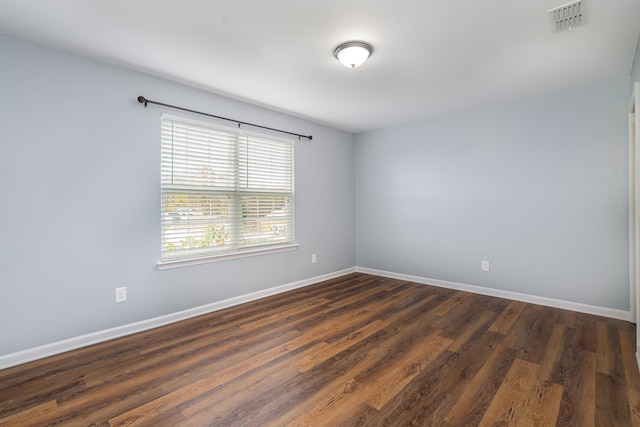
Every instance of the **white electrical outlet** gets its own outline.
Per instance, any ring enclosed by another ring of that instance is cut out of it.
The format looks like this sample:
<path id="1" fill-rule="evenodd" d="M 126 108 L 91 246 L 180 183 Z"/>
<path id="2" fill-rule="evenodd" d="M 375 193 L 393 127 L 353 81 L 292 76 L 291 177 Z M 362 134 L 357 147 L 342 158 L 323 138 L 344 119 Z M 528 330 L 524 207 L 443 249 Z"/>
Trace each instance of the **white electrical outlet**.
<path id="1" fill-rule="evenodd" d="M 315 264 L 317 260 L 316 254 L 315 253 L 311 255 L 311 262 Z"/>
<path id="2" fill-rule="evenodd" d="M 487 260 L 482 260 L 481 266 L 481 270 L 484 271 L 490 271 L 490 262 Z"/>
<path id="3" fill-rule="evenodd" d="M 115 288 L 115 302 L 118 303 L 125 302 L 127 299 L 126 287 Z"/>

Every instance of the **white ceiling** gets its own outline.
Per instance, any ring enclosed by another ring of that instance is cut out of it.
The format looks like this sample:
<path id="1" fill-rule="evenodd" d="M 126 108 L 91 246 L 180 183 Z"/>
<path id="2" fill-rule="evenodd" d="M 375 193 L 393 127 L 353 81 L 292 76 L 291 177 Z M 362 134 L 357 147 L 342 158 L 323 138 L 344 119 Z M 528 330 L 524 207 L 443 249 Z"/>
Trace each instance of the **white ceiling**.
<path id="1" fill-rule="evenodd" d="M 589 25 L 553 35 L 546 10 L 565 4 L 568 0 L 177 0 L 0 0 L 0 33 L 93 58 L 141 70 L 356 133 L 442 115 L 482 105 L 594 82 L 629 76 L 640 29 L 640 0 L 588 0 Z M 355 39 L 374 44 L 374 54 L 362 67 L 352 70 L 342 66 L 332 55 L 337 44 Z"/>

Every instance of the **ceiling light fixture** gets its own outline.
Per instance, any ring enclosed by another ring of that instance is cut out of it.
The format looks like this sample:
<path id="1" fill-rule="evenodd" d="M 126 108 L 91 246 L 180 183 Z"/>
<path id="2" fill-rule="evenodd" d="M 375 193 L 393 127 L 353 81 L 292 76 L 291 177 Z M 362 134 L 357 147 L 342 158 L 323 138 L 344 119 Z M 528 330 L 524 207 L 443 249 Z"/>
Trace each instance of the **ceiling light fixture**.
<path id="1" fill-rule="evenodd" d="M 368 43 L 360 41 L 350 41 L 341 44 L 335 48 L 334 55 L 344 66 L 351 68 L 355 68 L 363 64 L 371 55 L 373 51 L 373 47 Z"/>

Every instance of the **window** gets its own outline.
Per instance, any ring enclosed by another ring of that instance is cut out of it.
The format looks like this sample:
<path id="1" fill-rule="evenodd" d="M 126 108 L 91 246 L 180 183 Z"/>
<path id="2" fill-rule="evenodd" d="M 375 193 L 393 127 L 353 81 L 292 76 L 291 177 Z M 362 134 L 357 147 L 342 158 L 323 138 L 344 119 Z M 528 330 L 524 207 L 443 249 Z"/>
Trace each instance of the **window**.
<path id="1" fill-rule="evenodd" d="M 289 244 L 294 242 L 294 144 L 274 137 L 254 134 L 163 115 L 161 122 L 161 262 L 205 258 L 217 255 L 247 252 L 258 248 Z"/>

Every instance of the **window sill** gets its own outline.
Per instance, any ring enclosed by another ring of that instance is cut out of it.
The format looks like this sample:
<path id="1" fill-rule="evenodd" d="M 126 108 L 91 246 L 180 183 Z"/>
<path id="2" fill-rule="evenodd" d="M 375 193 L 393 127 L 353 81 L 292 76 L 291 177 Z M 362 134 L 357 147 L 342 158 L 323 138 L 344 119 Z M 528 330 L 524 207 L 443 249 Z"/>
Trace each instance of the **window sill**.
<path id="1" fill-rule="evenodd" d="M 207 256 L 194 259 L 185 259 L 166 261 L 158 261 L 157 266 L 158 270 L 163 270 L 210 263 L 228 260 L 264 255 L 298 250 L 299 244 L 295 243 L 290 244 L 252 249 L 238 252 Z"/>

